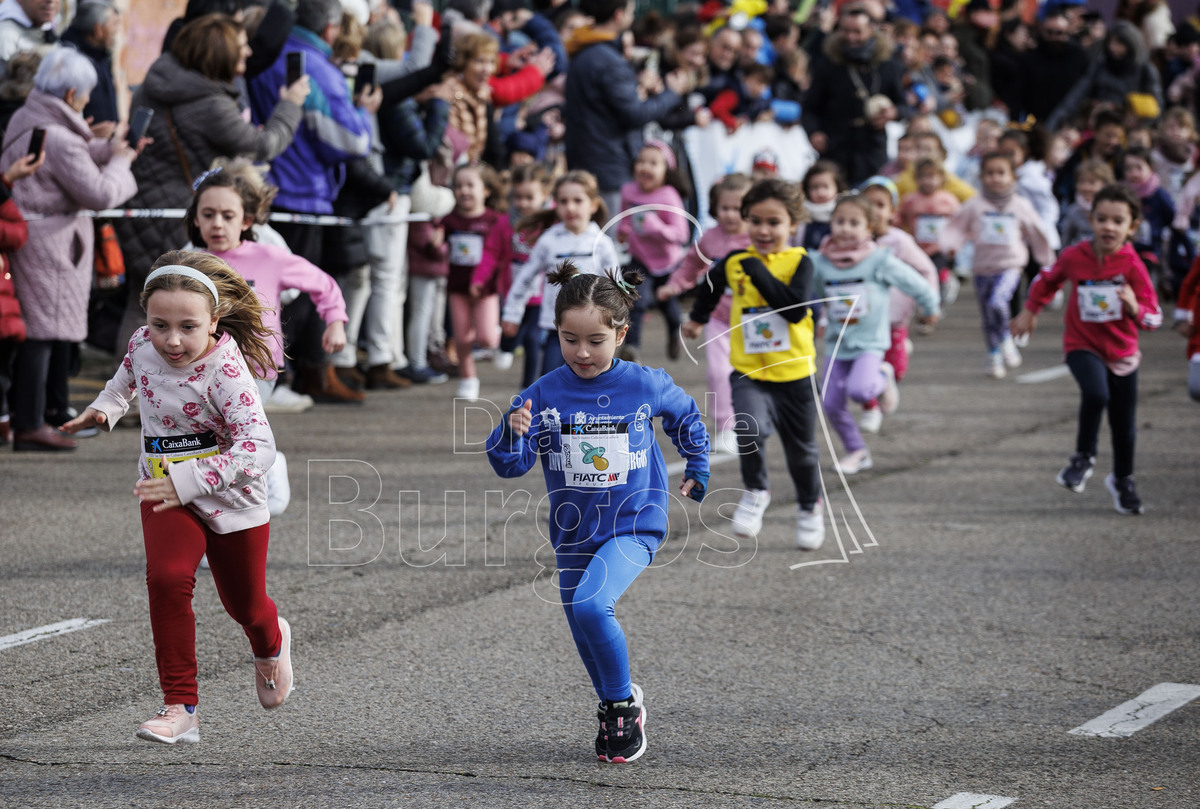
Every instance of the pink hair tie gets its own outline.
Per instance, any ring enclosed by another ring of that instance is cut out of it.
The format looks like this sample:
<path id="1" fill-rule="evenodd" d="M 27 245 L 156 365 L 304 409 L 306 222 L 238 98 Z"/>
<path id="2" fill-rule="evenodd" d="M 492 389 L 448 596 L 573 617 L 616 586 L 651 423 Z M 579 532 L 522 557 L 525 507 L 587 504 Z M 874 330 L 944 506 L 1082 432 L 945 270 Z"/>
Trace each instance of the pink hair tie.
<path id="1" fill-rule="evenodd" d="M 677 168 L 677 163 L 676 158 L 670 146 L 662 140 L 652 138 L 645 140 L 643 146 L 653 148 L 659 150 L 663 155 L 666 163 L 669 169 L 673 170 Z"/>

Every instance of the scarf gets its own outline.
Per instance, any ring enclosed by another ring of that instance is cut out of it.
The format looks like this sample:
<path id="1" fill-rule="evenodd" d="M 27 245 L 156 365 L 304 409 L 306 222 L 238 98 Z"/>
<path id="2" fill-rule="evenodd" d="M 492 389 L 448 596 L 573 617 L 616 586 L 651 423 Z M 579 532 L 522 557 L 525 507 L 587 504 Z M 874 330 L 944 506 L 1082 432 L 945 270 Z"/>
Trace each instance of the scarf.
<path id="1" fill-rule="evenodd" d="M 575 30 L 570 39 L 564 46 L 569 56 L 573 57 L 590 45 L 617 40 L 617 34 L 609 31 L 599 31 L 590 26 L 585 26 Z"/>
<path id="2" fill-rule="evenodd" d="M 1008 206 L 1012 201 L 1016 193 L 1016 184 L 1013 184 L 1005 191 L 998 193 L 991 192 L 985 188 L 981 190 L 982 196 L 997 208 L 1002 210 Z"/>
<path id="3" fill-rule="evenodd" d="M 836 203 L 836 198 L 826 203 L 816 203 L 806 200 L 805 205 L 814 222 L 819 223 L 829 223 Z"/>
<path id="4" fill-rule="evenodd" d="M 1135 184 L 1127 181 L 1126 182 L 1139 198 L 1144 200 L 1157 192 L 1160 187 L 1160 179 L 1156 173 L 1151 172 L 1148 179 L 1144 182 Z"/>
<path id="5" fill-rule="evenodd" d="M 843 245 L 834 241 L 832 236 L 826 236 L 822 241 L 818 249 L 819 253 L 839 269 L 848 269 L 857 265 L 866 259 L 877 249 L 878 245 L 873 240 L 868 239 L 848 245 Z"/>
<path id="6" fill-rule="evenodd" d="M 1075 203 L 1080 210 L 1090 213 L 1092 206 L 1092 201 L 1086 198 L 1081 194 L 1077 192 L 1075 199 Z"/>
<path id="7" fill-rule="evenodd" d="M 872 37 L 858 46 L 851 46 L 844 42 L 840 44 L 843 56 L 847 61 L 865 64 L 871 62 L 874 56 L 876 47 L 876 39 Z"/>

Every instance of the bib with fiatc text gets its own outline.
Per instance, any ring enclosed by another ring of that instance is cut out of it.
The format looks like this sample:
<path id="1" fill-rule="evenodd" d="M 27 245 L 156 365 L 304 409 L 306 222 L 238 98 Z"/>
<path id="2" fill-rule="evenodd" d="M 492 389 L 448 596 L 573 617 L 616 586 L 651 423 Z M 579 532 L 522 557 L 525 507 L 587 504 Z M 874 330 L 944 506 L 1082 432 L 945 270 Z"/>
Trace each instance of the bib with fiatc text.
<path id="1" fill-rule="evenodd" d="M 791 346 L 789 325 L 785 318 L 771 307 L 750 307 L 742 310 L 740 325 L 743 342 L 743 352 L 748 355 L 790 350 Z"/>

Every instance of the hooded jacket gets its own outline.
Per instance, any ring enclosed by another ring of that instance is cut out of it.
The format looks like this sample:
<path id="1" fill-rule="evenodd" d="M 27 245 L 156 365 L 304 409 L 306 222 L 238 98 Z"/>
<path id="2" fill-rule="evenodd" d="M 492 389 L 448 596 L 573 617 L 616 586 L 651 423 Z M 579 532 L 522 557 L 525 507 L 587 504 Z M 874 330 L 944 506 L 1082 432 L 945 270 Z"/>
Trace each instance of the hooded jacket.
<path id="1" fill-rule="evenodd" d="M 1079 79 L 1046 122 L 1047 131 L 1055 131 L 1087 101 L 1112 104 L 1123 110 L 1128 94 L 1135 93 L 1153 95 L 1161 109 L 1163 100 L 1160 76 L 1157 69 L 1149 60 L 1140 34 L 1136 27 L 1127 21 L 1119 20 L 1111 25 L 1101 57 L 1092 61 L 1087 73 Z M 1127 46 L 1128 53 L 1122 60 L 1114 60 L 1107 50 L 1107 43 L 1109 38 L 1117 38 Z"/>
<path id="2" fill-rule="evenodd" d="M 1035 117 L 1038 122 L 1046 120 L 1088 69 L 1090 61 L 1085 50 L 1075 41 L 1053 42 L 1042 39 L 1034 49 L 1022 55 L 1021 101 L 1019 110 L 1009 111 L 1014 113 L 1021 112 Z"/>
<path id="3" fill-rule="evenodd" d="M 865 119 L 864 104 L 850 71 L 856 71 L 867 95 L 886 95 L 898 108 L 905 102 L 902 81 L 903 67 L 891 58 L 894 50 L 892 40 L 884 35 L 876 35 L 870 58 L 866 63 L 851 64 L 842 52 L 843 36 L 839 31 L 826 37 L 823 44 L 823 56 L 817 60 L 812 72 L 812 81 L 802 113 L 802 124 L 808 133 L 825 133 L 828 145 L 823 156 L 842 165 L 850 182 L 854 185 L 872 175 L 887 161 L 885 130 L 872 127 Z"/>
<path id="4" fill-rule="evenodd" d="M 680 96 L 669 90 L 645 100 L 638 99 L 636 73 L 623 54 L 618 39 L 596 39 L 596 33 L 586 27 L 577 32 L 567 51 L 573 53 L 567 74 L 563 115 L 566 128 L 565 149 L 569 169 L 584 169 L 595 175 L 601 192 L 615 192 L 632 178 L 631 167 L 641 146 L 641 130 L 645 125 L 666 115 L 681 101 Z"/>

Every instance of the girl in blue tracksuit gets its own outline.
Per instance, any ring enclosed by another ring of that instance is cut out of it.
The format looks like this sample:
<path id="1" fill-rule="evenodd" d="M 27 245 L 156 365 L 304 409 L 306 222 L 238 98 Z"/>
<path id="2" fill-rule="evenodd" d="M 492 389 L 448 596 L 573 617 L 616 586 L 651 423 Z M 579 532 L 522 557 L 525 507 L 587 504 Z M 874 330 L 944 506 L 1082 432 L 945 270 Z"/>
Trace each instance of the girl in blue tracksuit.
<path id="1" fill-rule="evenodd" d="M 667 532 L 671 495 L 665 461 L 655 439 L 652 419 L 660 417 L 662 428 L 688 463 L 678 494 L 701 500 L 708 480 L 708 436 L 695 401 L 664 372 L 614 358 L 625 338 L 640 276 L 636 273 L 582 274 L 568 261 L 547 276 L 547 283 L 558 288 L 554 321 L 565 364 L 541 377 L 521 394 L 521 405 L 512 409 L 488 438 L 488 458 L 501 477 L 521 477 L 540 456 L 551 506 L 549 526 L 557 564 L 562 602 L 575 643 L 600 701 L 596 754 L 601 761 L 621 763 L 640 758 L 645 748 L 642 690 L 631 682 L 625 635 L 615 617 L 615 603 L 651 560 Z"/>

